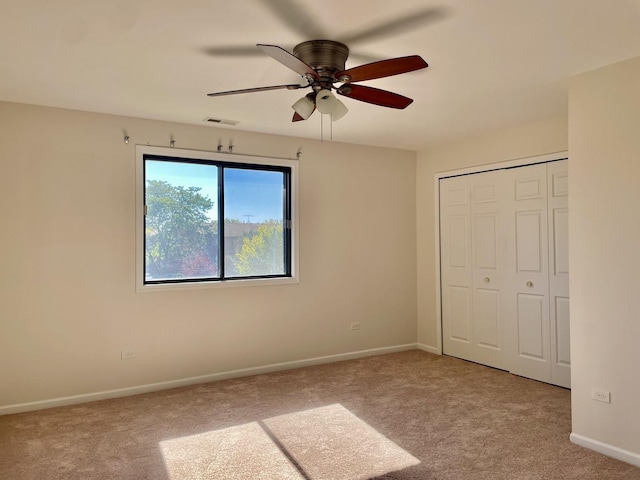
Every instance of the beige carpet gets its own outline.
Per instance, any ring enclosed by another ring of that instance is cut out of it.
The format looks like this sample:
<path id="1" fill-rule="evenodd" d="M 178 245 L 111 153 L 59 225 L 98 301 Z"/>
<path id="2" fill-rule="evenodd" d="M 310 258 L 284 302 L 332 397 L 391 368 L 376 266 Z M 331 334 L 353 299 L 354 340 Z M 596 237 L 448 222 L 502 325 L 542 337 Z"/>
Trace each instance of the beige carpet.
<path id="1" fill-rule="evenodd" d="M 166 447 L 179 439 L 186 439 L 254 424 L 264 426 L 267 420 L 339 404 L 373 429 L 422 462 L 376 478 L 388 480 L 640 480 L 640 469 L 571 444 L 570 391 L 449 357 L 432 355 L 418 350 L 199 385 L 137 396 L 14 415 L 0 416 L 0 480 L 170 480 L 174 468 L 179 468 L 179 454 L 167 452 Z M 251 471 L 250 478 L 260 478 L 266 463 Z M 246 463 L 239 460 L 228 467 L 227 476 Z M 276 453 L 270 443 L 265 443 L 265 451 Z M 234 441 L 217 438 L 215 442 Z"/>

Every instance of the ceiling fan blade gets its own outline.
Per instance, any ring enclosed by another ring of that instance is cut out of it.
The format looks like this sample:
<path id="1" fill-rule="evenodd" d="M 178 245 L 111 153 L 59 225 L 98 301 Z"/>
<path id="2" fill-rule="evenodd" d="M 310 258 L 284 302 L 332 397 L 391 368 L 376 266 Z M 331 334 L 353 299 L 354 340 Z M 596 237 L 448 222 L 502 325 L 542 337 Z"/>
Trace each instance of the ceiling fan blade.
<path id="1" fill-rule="evenodd" d="M 346 84 L 337 89 L 337 93 L 353 99 L 381 106 L 398 109 L 403 109 L 410 105 L 414 100 L 395 93 L 379 89 L 355 84 Z"/>
<path id="2" fill-rule="evenodd" d="M 303 120 L 307 120 L 295 111 L 292 120 L 292 122 L 305 121 Z M 315 112 L 316 108 L 314 105 L 313 109 L 307 118 L 307 119 Z"/>
<path id="3" fill-rule="evenodd" d="M 423 26 L 427 23 L 441 20 L 447 16 L 447 12 L 445 8 L 432 7 L 432 8 L 420 9 L 404 15 L 393 20 L 376 25 L 370 28 L 339 37 L 338 40 L 344 43 L 349 44 L 377 39 L 381 39 L 392 35 L 406 32 L 407 30 Z"/>
<path id="4" fill-rule="evenodd" d="M 268 7 L 284 24 L 303 38 L 327 38 L 327 35 L 323 28 L 316 22 L 314 16 L 310 13 L 308 9 L 302 7 L 294 1 L 288 0 L 262 0 L 262 3 Z"/>
<path id="5" fill-rule="evenodd" d="M 220 96 L 240 94 L 257 92 L 282 89 L 293 90 L 306 87 L 309 85 L 289 84 L 285 85 L 281 85 L 261 87 L 252 88 L 210 93 L 206 96 L 215 97 Z"/>
<path id="6" fill-rule="evenodd" d="M 259 44 L 257 46 L 264 52 L 279 62 L 302 76 L 310 76 L 315 78 L 319 78 L 317 73 L 313 69 L 313 68 L 289 52 L 278 46 Z"/>
<path id="7" fill-rule="evenodd" d="M 428 65 L 421 57 L 417 55 L 402 57 L 374 62 L 356 67 L 340 72 L 335 75 L 336 80 L 342 77 L 348 76 L 350 82 L 357 82 L 386 77 L 413 71 L 427 67 Z"/>
<path id="8" fill-rule="evenodd" d="M 211 56 L 226 57 L 255 57 L 262 56 L 262 53 L 252 45 L 251 46 L 241 45 L 235 45 L 233 46 L 207 47 L 202 48 L 201 51 L 206 54 Z"/>

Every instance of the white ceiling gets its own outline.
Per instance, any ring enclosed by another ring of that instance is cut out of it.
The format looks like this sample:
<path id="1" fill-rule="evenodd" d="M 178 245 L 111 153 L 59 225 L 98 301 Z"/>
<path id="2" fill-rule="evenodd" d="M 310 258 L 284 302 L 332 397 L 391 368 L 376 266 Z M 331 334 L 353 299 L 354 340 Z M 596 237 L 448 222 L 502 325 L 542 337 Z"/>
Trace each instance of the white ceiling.
<path id="1" fill-rule="evenodd" d="M 305 25 L 321 30 L 331 40 L 437 7 L 442 15 L 385 36 L 349 45 L 352 52 L 347 68 L 378 59 L 419 54 L 431 65 L 425 70 L 363 83 L 399 93 L 415 100 L 406 110 L 388 109 L 344 98 L 350 113 L 332 126 L 334 141 L 419 150 L 431 144 L 464 136 L 567 114 L 567 80 L 570 75 L 640 55 L 640 0 L 179 0 L 2 0 L 0 19 L 0 100 L 52 106 L 202 125 L 206 116 L 237 121 L 238 126 L 226 128 L 312 138 L 320 138 L 320 116 L 317 112 L 306 122 L 291 123 L 292 104 L 306 92 L 281 90 L 209 99 L 205 93 L 298 82 L 302 78 L 257 49 L 252 56 L 209 55 L 206 50 L 234 46 L 252 50 L 255 43 L 276 44 L 291 51 L 296 44 L 322 34 L 314 32 L 304 35 L 298 31 Z M 281 8 L 288 6 L 293 18 L 283 19 Z M 325 139 L 329 133 L 329 122 L 325 122 Z"/>

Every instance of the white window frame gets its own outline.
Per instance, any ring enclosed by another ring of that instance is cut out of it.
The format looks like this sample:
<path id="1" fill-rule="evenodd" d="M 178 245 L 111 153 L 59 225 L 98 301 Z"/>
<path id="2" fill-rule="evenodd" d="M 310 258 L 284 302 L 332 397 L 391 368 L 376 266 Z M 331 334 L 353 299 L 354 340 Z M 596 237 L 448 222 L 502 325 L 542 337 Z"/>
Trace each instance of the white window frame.
<path id="1" fill-rule="evenodd" d="M 297 160 L 206 151 L 140 145 L 136 145 L 136 276 L 136 291 L 141 292 L 192 289 L 225 288 L 234 287 L 261 286 L 282 285 L 299 283 L 299 240 L 298 195 L 298 170 L 299 164 Z M 210 161 L 286 167 L 291 169 L 290 181 L 291 217 L 291 277 L 234 279 L 209 281 L 151 284 L 144 284 L 144 264 L 145 260 L 144 231 L 145 218 L 144 162 L 145 155 L 152 155 L 190 159 L 211 160 Z"/>

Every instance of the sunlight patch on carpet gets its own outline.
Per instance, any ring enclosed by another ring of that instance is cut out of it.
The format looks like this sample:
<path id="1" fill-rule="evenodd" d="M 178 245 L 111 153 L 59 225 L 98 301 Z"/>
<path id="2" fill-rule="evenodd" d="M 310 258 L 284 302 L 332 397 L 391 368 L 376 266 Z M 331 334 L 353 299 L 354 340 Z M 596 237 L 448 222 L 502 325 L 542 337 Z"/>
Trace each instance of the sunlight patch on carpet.
<path id="1" fill-rule="evenodd" d="M 304 480 L 304 478 L 263 430 L 257 422 L 191 436 L 159 442 L 170 480 L 221 479 L 233 480 L 240 479 L 277 480 Z"/>
<path id="2" fill-rule="evenodd" d="M 276 417 L 263 421 L 272 433 L 312 480 L 358 480 L 371 478 L 419 464 L 421 462 L 354 415 L 340 404 L 335 404 L 315 409 Z"/>
<path id="3" fill-rule="evenodd" d="M 419 460 L 404 450 L 339 404 L 335 404 L 310 410 L 283 415 L 248 424 L 160 442 L 160 446 L 170 480 L 243 480 L 364 480 L 419 464 Z"/>

